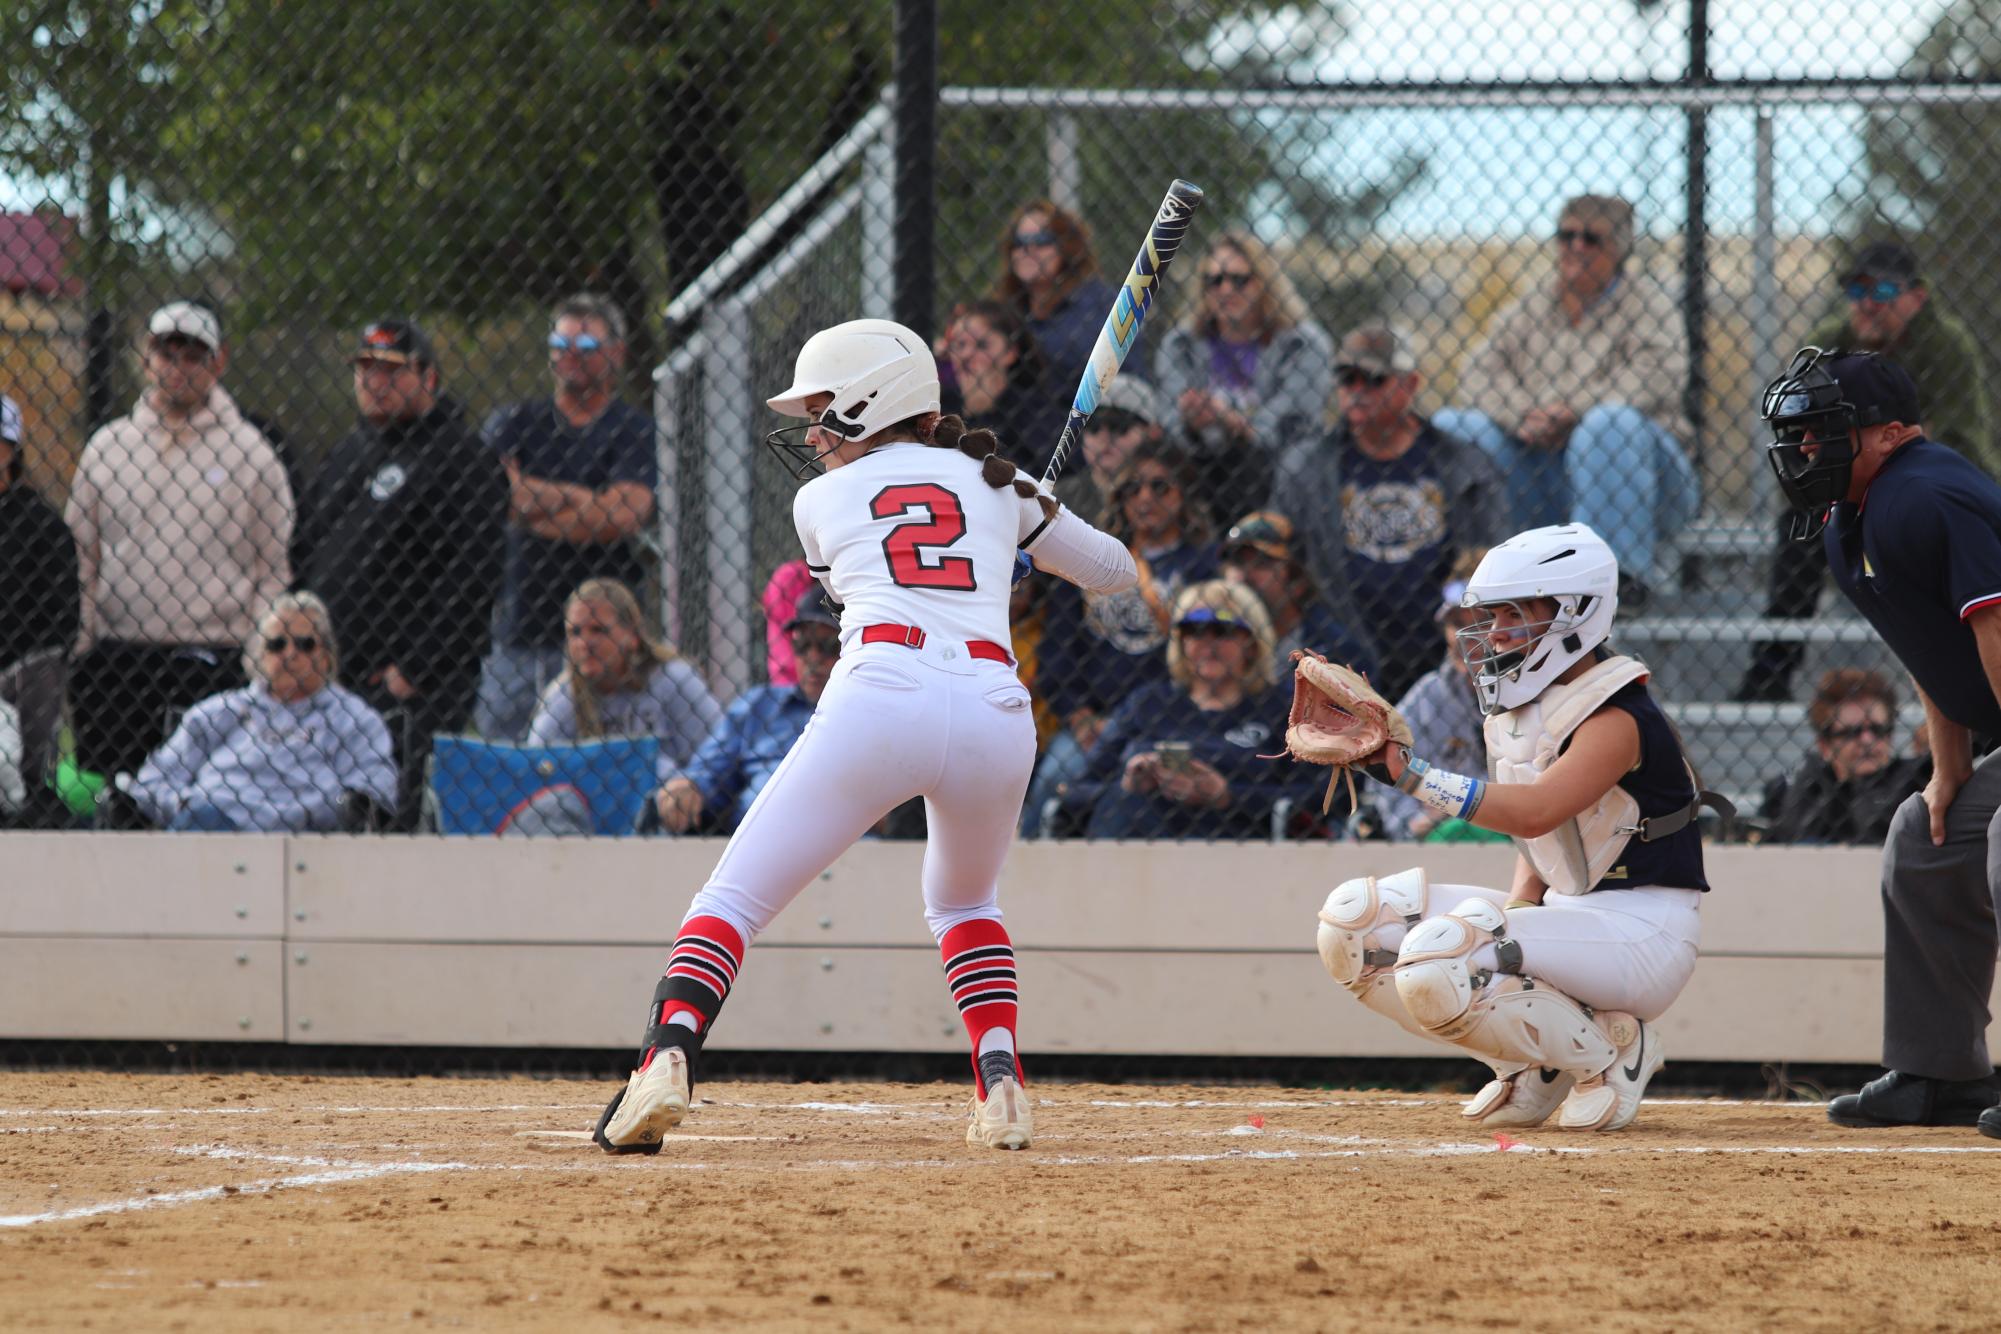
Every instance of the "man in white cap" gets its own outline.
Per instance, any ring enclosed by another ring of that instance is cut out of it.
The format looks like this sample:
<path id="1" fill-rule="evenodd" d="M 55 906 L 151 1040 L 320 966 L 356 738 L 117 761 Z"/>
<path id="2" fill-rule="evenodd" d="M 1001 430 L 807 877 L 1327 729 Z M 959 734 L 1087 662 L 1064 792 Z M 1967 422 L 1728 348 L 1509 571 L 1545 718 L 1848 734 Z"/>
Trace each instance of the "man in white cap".
<path id="1" fill-rule="evenodd" d="M 288 549 L 293 527 L 293 495 L 277 453 L 219 383 L 229 361 L 217 316 L 203 305 L 177 300 L 153 312 L 142 349 L 147 388 L 129 415 L 108 423 L 91 438 L 75 475 L 66 516 L 77 541 L 83 620 L 71 693 L 74 729 L 80 766 L 103 773 L 134 771 L 164 737 L 168 715 L 218 690 L 244 684 L 240 654 L 260 609 L 288 588 Z"/>
<path id="2" fill-rule="evenodd" d="M 0 394 L 0 672 L 36 651 L 51 648 L 67 649 L 74 640 L 78 621 L 76 554 L 74 544 L 57 511 L 24 479 L 24 419 L 15 399 Z"/>

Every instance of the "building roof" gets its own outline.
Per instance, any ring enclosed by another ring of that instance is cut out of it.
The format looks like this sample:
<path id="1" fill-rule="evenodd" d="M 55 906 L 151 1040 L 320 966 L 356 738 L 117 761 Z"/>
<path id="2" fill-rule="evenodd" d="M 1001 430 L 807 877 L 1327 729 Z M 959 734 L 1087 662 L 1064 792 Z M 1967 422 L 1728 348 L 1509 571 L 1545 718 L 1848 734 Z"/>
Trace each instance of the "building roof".
<path id="1" fill-rule="evenodd" d="M 15 294 L 30 292 L 49 297 L 72 296 L 81 291 L 81 282 L 68 268 L 68 254 L 75 230 L 71 219 L 57 213 L 0 213 L 0 288 Z"/>

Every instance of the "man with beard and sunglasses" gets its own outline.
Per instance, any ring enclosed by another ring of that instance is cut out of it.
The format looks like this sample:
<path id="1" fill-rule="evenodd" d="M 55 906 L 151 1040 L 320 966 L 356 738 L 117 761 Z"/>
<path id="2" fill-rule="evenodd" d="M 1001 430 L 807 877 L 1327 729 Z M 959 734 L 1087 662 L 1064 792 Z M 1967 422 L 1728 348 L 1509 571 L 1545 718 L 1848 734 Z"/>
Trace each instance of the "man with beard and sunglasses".
<path id="1" fill-rule="evenodd" d="M 1977 756 L 1976 738 L 2001 737 L 2001 487 L 1962 454 L 1925 436 L 1918 387 L 1903 368 L 1879 354 L 1806 348 L 1765 392 L 1761 414 L 1775 433 L 1766 455 L 1807 536 L 1818 536 L 1833 579 L 1909 670 L 1923 702 L 1934 765 L 1931 782 L 1898 808 L 1885 843 L 1881 887 L 1885 919 L 1884 1076 L 1829 1103 L 1829 1119 L 1848 1126 L 1978 1125 L 1983 1134 L 2001 1139 L 2001 1082 L 1996 1081 L 1986 1033 L 1996 957 L 2001 861 L 1995 858 L 1995 827 L 2001 818 L 2001 759 Z"/>

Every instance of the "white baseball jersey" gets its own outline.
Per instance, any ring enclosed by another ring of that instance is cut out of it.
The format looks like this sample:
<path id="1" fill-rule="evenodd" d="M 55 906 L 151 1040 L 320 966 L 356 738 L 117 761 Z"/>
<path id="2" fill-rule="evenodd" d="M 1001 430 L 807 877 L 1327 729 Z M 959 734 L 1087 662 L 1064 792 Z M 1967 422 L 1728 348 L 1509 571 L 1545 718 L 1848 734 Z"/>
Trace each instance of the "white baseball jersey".
<path id="1" fill-rule="evenodd" d="M 1137 574 L 1130 555 L 1121 545 L 1067 511 L 1050 523 L 1037 499 L 987 484 L 978 461 L 956 449 L 900 442 L 884 445 L 805 484 L 795 498 L 794 519 L 807 564 L 842 608 L 843 649 L 853 649 L 863 627 L 879 624 L 910 625 L 945 640 L 1010 642 L 1008 607 L 1016 549 L 1026 547 L 1041 568 L 1103 593 L 1130 586 Z"/>

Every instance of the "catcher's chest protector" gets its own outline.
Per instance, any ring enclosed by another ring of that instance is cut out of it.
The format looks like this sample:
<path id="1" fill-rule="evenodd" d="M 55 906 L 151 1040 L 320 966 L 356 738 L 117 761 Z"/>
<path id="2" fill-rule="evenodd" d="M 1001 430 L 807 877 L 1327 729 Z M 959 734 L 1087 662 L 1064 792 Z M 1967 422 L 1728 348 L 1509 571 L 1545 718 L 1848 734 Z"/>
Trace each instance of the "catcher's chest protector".
<path id="1" fill-rule="evenodd" d="M 1643 662 L 1617 654 L 1602 660 L 1572 682 L 1553 684 L 1531 703 L 1487 718 L 1484 728 L 1493 779 L 1505 783 L 1533 783 L 1552 763 L 1571 734 L 1618 691 L 1649 674 Z M 1589 893 L 1622 855 L 1640 816 L 1638 802 L 1623 788 L 1614 784 L 1589 810 L 1540 838 L 1513 841 L 1553 892 L 1574 895 Z"/>

